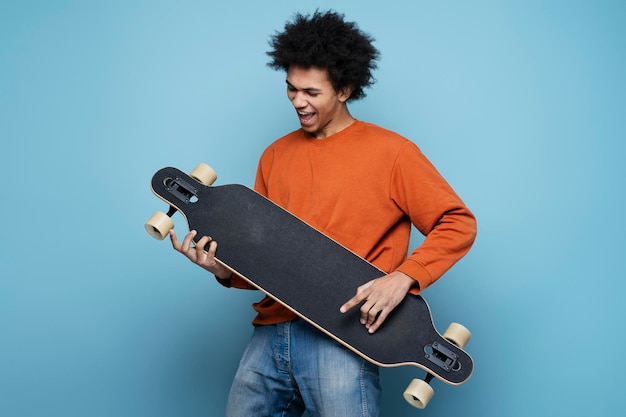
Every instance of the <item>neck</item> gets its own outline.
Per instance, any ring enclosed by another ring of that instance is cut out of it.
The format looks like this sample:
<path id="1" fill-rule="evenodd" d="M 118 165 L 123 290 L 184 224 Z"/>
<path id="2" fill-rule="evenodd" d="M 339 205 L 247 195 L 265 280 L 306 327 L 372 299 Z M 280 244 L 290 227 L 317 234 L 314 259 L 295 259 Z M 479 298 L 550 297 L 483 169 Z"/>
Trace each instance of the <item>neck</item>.
<path id="1" fill-rule="evenodd" d="M 324 139 L 337 133 L 345 129 L 354 123 L 355 119 L 354 119 L 346 108 L 345 112 L 338 116 L 330 121 L 317 132 L 309 132 L 307 135 L 313 138 L 320 139 Z"/>

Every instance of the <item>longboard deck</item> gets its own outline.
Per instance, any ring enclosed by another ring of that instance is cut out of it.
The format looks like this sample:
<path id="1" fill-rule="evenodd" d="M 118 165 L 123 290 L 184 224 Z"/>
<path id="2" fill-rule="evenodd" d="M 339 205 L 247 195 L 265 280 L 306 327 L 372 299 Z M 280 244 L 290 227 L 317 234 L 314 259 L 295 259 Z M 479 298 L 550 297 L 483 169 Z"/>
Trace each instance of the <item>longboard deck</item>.
<path id="1" fill-rule="evenodd" d="M 422 368 L 448 384 L 459 385 L 469 378 L 473 370 L 473 361 L 466 352 L 444 339 L 435 329 L 428 304 L 421 296 L 409 295 L 395 309 L 376 333 L 370 335 L 359 321 L 360 314 L 357 307 L 342 315 L 339 307 L 353 296 L 357 287 L 373 279 L 383 276 L 384 272 L 251 189 L 242 185 L 234 184 L 215 186 L 204 186 L 176 168 L 164 168 L 153 175 L 152 186 L 153 193 L 185 216 L 190 230 L 197 230 L 197 237 L 210 236 L 219 243 L 218 256 L 220 262 L 258 288 L 340 343 L 371 362 L 384 367 L 410 365 Z M 456 359 L 451 369 L 433 354 L 433 347 Z M 193 198 L 181 196 L 179 190 L 172 191 L 172 179 L 192 190 Z"/>

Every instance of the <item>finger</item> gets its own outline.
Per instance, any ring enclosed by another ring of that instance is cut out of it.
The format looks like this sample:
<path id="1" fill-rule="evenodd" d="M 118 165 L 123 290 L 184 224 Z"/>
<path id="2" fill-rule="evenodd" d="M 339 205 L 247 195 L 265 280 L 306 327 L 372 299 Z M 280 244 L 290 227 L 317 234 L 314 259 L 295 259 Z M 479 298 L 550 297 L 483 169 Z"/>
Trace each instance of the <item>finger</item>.
<path id="1" fill-rule="evenodd" d="M 345 313 L 366 299 L 364 295 L 357 293 L 354 297 L 349 300 L 339 308 L 341 313 Z"/>
<path id="2" fill-rule="evenodd" d="M 216 249 L 217 242 L 216 242 L 209 236 L 204 236 L 201 240 L 197 242 L 196 247 L 202 250 L 210 256 L 214 256 Z"/>
<path id="3" fill-rule="evenodd" d="M 169 234 L 170 234 L 170 238 L 172 245 L 174 249 L 180 252 L 181 246 L 180 242 L 178 241 L 177 236 L 174 230 L 172 229 Z"/>
<path id="4" fill-rule="evenodd" d="M 211 239 L 213 238 L 209 237 L 209 240 L 210 242 L 207 249 L 205 246 L 205 248 L 209 257 L 214 258 L 217 250 L 217 242 Z"/>
<path id="5" fill-rule="evenodd" d="M 380 310 L 376 307 L 376 303 L 369 299 L 361 306 L 360 311 L 361 315 L 360 320 L 361 324 L 365 325 L 367 329 L 372 323 L 374 323 L 378 314 Z"/>
<path id="6" fill-rule="evenodd" d="M 182 243 L 181 248 L 181 252 L 187 254 L 191 248 L 191 243 L 194 237 L 195 237 L 197 233 L 195 230 L 191 230 L 185 237 Z"/>
<path id="7" fill-rule="evenodd" d="M 369 293 L 368 289 L 372 286 L 373 281 L 371 281 L 357 288 L 356 295 L 349 300 L 343 305 L 340 308 L 340 313 L 344 313 L 348 311 L 362 302 L 367 300 Z"/>
<path id="8" fill-rule="evenodd" d="M 376 318 L 372 324 L 368 325 L 366 325 L 366 329 L 367 327 L 369 333 L 372 334 L 376 332 L 385 321 L 388 315 L 389 314 L 385 311 L 387 310 L 383 310 L 378 313 Z"/>
<path id="9" fill-rule="evenodd" d="M 208 255 L 208 250 L 211 243 L 211 238 L 207 236 L 203 236 L 195 245 L 195 249 L 196 255 L 198 259 L 202 258 L 206 258 Z"/>

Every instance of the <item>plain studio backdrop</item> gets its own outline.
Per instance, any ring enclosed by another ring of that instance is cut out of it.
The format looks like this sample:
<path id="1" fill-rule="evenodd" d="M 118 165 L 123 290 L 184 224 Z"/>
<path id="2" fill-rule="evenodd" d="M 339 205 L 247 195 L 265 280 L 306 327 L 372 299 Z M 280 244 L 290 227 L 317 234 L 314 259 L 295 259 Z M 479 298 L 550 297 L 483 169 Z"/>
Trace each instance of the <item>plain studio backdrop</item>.
<path id="1" fill-rule="evenodd" d="M 626 2 L 618 1 L 274 1 L 44 1 L 4 1 L 0 8 L 0 161 L 2 171 L 0 257 L 0 414 L 4 416 L 152 416 L 222 416 L 231 379 L 251 330 L 252 308 L 260 293 L 222 289 L 211 276 L 145 233 L 142 225 L 154 211 L 166 208 L 148 189 L 152 173 L 169 164 L 188 171 L 203 160 L 218 171 L 218 184 L 241 183 L 252 186 L 259 153 L 273 140 L 298 127 L 297 117 L 286 97 L 284 74 L 266 68 L 268 39 L 293 13 L 333 7 L 375 37 L 382 55 L 376 83 L 366 99 L 350 106 L 355 117 L 395 130 L 417 143 L 478 217 L 479 234 L 472 252 L 425 293 L 440 332 L 452 321 L 460 321 L 474 332 L 467 348 L 477 365 L 469 382 L 454 388 L 435 380 L 435 397 L 424 412 L 411 408 L 401 397 L 406 384 L 423 372 L 412 368 L 383 369 L 383 417 L 458 415 L 494 417 L 617 415 L 625 411 L 619 394 L 626 370 L 620 343 L 624 315 L 624 154 Z M 186 231 L 181 216 L 174 216 L 180 233 Z"/>

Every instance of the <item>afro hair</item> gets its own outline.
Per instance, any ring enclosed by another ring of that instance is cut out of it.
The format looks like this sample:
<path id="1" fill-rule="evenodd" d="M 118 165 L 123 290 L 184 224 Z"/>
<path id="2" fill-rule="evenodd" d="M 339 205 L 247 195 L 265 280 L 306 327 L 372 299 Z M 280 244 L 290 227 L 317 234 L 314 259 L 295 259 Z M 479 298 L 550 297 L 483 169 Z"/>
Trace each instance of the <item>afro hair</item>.
<path id="1" fill-rule="evenodd" d="M 376 62 L 380 56 L 379 51 L 372 45 L 374 38 L 360 30 L 355 22 L 344 22 L 344 15 L 332 11 L 322 12 L 318 10 L 311 16 L 298 13 L 291 22 L 287 22 L 283 32 L 276 32 L 268 42 L 273 49 L 266 54 L 272 58 L 268 66 L 274 69 L 287 71 L 292 64 L 306 68 L 316 67 L 327 70 L 335 91 L 339 91 L 347 87 L 353 89 L 349 100 L 357 100 L 366 96 L 364 89 L 374 84 L 375 80 L 372 73 L 378 67 Z"/>

